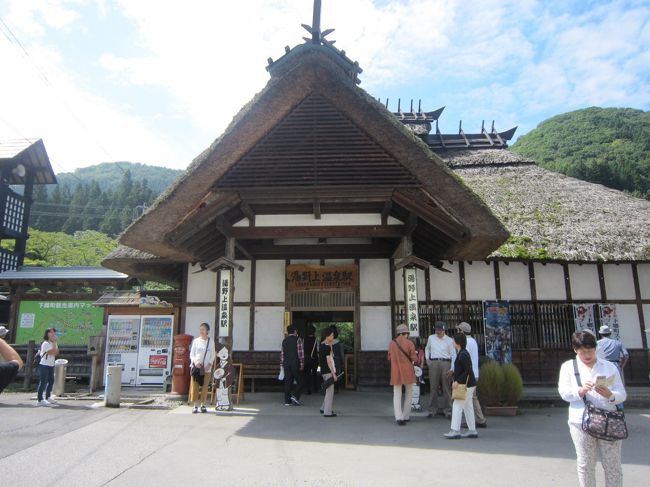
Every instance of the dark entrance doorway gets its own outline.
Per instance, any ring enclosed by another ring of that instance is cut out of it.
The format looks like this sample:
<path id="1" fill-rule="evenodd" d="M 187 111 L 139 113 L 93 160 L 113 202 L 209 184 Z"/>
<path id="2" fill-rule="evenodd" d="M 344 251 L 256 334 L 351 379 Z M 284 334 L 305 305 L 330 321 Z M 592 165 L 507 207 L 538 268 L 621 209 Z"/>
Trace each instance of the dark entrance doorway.
<path id="1" fill-rule="evenodd" d="M 333 311 L 320 310 L 316 311 L 292 311 L 292 323 L 296 326 L 301 337 L 306 337 L 310 326 L 315 327 L 315 336 L 318 344 L 321 340 L 321 331 L 330 326 L 335 325 L 338 332 L 338 339 L 342 344 L 346 359 L 345 362 L 346 375 L 344 384 L 351 389 L 354 385 L 354 353 L 355 349 L 354 336 L 354 311 Z M 311 347 L 309 350 L 305 349 L 305 356 L 311 355 Z"/>

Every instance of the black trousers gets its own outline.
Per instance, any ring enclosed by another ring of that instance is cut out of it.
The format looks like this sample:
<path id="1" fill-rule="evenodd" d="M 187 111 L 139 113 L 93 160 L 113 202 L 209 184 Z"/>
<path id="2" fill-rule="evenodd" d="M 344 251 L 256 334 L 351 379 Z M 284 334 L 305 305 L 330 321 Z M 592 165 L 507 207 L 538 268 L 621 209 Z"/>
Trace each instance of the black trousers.
<path id="1" fill-rule="evenodd" d="M 312 360 L 306 359 L 303 374 L 303 385 L 307 392 L 308 393 L 316 392 L 319 390 L 318 375 L 317 371 L 318 365 L 317 360 Z"/>
<path id="2" fill-rule="evenodd" d="M 284 370 L 285 376 L 284 381 L 284 387 L 285 403 L 291 403 L 291 398 L 292 394 L 297 399 L 299 399 L 302 391 L 303 385 L 302 375 L 298 365 L 285 365 Z M 296 382 L 295 387 L 294 386 L 294 381 Z"/>

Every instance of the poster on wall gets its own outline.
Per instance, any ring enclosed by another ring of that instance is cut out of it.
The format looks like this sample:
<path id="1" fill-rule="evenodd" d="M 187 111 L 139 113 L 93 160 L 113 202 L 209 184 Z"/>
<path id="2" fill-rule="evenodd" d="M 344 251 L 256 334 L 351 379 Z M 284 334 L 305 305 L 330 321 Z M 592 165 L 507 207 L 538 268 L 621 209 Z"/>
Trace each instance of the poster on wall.
<path id="1" fill-rule="evenodd" d="M 581 304 L 573 304 L 574 311 L 575 331 L 583 331 L 585 330 L 590 331 L 595 334 L 595 319 L 593 309 L 593 304 L 585 303 Z"/>
<path id="2" fill-rule="evenodd" d="M 483 306 L 485 329 L 485 345 L 486 355 L 496 361 L 503 363 L 512 363 L 512 330 L 509 307 L 509 302 L 505 301 L 484 301 Z"/>
<path id="3" fill-rule="evenodd" d="M 58 342 L 62 345 L 87 345 L 89 337 L 101 334 L 103 321 L 103 308 L 93 306 L 93 301 L 21 301 L 18 314 L 16 340 L 16 344 L 26 344 L 33 339 L 37 344 L 41 343 L 44 332 L 47 328 L 53 327 L 57 329 Z"/>
<path id="4" fill-rule="evenodd" d="M 610 337 L 614 339 L 619 339 L 619 323 L 616 308 L 616 304 L 599 304 L 599 308 L 600 322 L 601 326 L 606 325 L 609 327 L 612 332 Z"/>
<path id="5" fill-rule="evenodd" d="M 231 289 L 232 291 L 231 281 L 232 271 L 229 269 L 223 269 L 219 271 L 219 291 L 218 325 L 218 337 L 225 337 L 229 336 L 230 324 L 231 319 L 230 315 L 231 309 Z"/>
<path id="6" fill-rule="evenodd" d="M 405 320 L 409 330 L 410 337 L 419 337 L 419 320 L 418 309 L 417 286 L 416 268 L 404 268 L 404 272 L 403 276 L 404 280 L 404 290 L 406 310 L 406 315 Z"/>

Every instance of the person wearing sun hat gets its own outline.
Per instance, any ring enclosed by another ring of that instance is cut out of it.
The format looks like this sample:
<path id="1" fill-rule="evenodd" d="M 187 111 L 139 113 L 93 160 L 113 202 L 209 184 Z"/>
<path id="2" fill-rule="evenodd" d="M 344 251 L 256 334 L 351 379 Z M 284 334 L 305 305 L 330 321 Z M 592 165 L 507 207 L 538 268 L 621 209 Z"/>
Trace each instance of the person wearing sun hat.
<path id="1" fill-rule="evenodd" d="M 623 369 L 629 358 L 629 354 L 628 352 L 620 340 L 611 337 L 612 333 L 612 329 L 607 325 L 602 325 L 598 332 L 601 337 L 597 342 L 596 352 L 598 357 L 613 363 L 617 366 L 623 383 L 625 382 Z"/>
<path id="2" fill-rule="evenodd" d="M 413 365 L 417 358 L 417 355 L 414 344 L 408 339 L 409 335 L 409 331 L 407 325 L 398 325 L 395 332 L 395 337 L 390 343 L 388 349 L 388 357 L 391 367 L 391 375 L 390 384 L 393 388 L 394 396 L 393 395 L 394 414 L 397 425 L 402 426 L 406 424 L 410 419 L 411 404 L 413 389 L 416 379 Z"/>

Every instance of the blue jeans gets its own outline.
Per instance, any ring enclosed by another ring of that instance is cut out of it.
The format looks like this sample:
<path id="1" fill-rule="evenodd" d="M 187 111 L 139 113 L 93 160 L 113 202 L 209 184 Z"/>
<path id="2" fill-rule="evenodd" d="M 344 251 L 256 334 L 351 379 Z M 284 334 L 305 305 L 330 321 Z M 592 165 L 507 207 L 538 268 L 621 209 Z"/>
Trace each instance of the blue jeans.
<path id="1" fill-rule="evenodd" d="M 39 402 L 43 399 L 43 392 L 45 392 L 45 398 L 49 399 L 52 391 L 54 380 L 54 367 L 41 364 L 39 364 L 39 375 L 40 379 L 38 387 L 37 397 Z"/>

